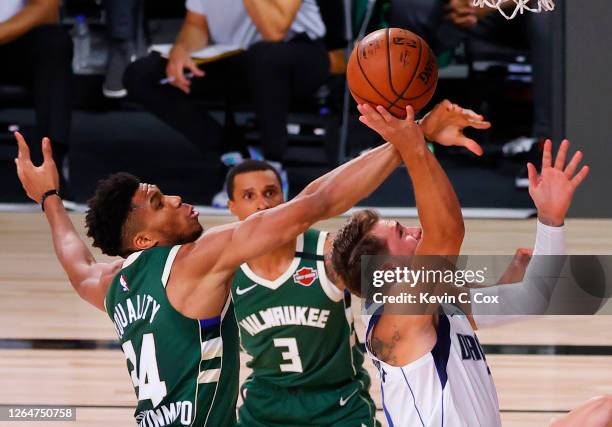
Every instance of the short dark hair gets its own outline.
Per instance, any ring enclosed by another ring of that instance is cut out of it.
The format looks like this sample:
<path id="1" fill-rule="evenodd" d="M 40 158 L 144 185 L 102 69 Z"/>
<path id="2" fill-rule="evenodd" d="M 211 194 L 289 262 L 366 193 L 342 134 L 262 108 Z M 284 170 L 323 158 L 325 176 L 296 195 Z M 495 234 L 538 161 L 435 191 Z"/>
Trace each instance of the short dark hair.
<path id="1" fill-rule="evenodd" d="M 94 196 L 88 200 L 88 210 L 86 216 L 87 235 L 93 239 L 93 246 L 101 249 L 103 253 L 112 256 L 127 256 L 131 251 L 126 243 L 125 225 L 133 208 L 132 199 L 139 187 L 140 179 L 130 174 L 122 172 L 110 175 L 107 179 L 98 181 Z"/>
<path id="2" fill-rule="evenodd" d="M 386 254 L 388 251 L 386 242 L 370 233 L 372 229 L 380 219 L 380 215 L 376 212 L 372 210 L 366 209 L 353 214 L 346 224 L 339 231 L 334 239 L 332 253 L 332 264 L 335 271 L 340 277 L 347 288 L 356 295 L 361 296 L 361 257 L 364 255 L 379 255 Z"/>
<path id="3" fill-rule="evenodd" d="M 226 177 L 225 184 L 227 194 L 230 200 L 233 200 L 233 194 L 236 176 L 245 173 L 259 171 L 265 171 L 269 170 L 273 172 L 278 180 L 279 183 L 282 187 L 282 181 L 279 172 L 271 165 L 265 161 L 249 159 L 237 165 L 230 169 Z"/>

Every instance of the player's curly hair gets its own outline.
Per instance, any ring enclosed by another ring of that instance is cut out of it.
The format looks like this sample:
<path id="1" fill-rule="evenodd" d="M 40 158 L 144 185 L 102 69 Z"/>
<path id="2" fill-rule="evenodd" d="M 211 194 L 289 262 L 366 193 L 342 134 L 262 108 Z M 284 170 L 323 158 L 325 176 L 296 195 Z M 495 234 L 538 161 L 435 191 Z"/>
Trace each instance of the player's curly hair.
<path id="1" fill-rule="evenodd" d="M 131 251 L 126 244 L 125 225 L 133 208 L 132 199 L 140 184 L 140 179 L 130 174 L 121 172 L 110 175 L 107 179 L 98 181 L 95 194 L 88 202 L 88 210 L 86 216 L 87 235 L 93 239 L 93 246 L 101 249 L 103 253 L 112 256 L 127 256 Z"/>
<path id="2" fill-rule="evenodd" d="M 380 215 L 376 212 L 372 210 L 362 210 L 352 215 L 346 224 L 337 234 L 333 242 L 332 257 L 332 264 L 334 269 L 349 290 L 356 295 L 361 296 L 361 257 L 364 255 L 382 255 L 388 252 L 387 245 L 385 241 L 370 234 L 370 232 L 374 226 L 380 219 Z"/>

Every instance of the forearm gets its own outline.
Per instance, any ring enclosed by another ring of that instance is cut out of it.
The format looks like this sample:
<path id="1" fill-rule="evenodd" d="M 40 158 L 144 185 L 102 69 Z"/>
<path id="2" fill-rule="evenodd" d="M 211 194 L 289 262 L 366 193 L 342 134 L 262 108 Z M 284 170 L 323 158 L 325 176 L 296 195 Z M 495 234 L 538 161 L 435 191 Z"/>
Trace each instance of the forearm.
<path id="1" fill-rule="evenodd" d="M 310 193 L 316 193 L 324 205 L 328 207 L 325 212 L 326 218 L 342 214 L 370 194 L 383 183 L 386 179 L 400 164 L 400 158 L 395 148 L 389 142 L 379 147 L 366 153 L 339 167 L 325 176 L 323 182 L 313 184 L 317 190 Z"/>
<path id="2" fill-rule="evenodd" d="M 479 327 L 490 327 L 530 318 L 534 315 L 544 314 L 547 309 L 565 259 L 562 255 L 566 255 L 565 240 L 565 227 L 549 227 L 538 221 L 535 246 L 532 260 L 530 261 L 524 276 L 523 281 L 510 284 L 502 284 L 485 288 L 471 289 L 472 299 L 475 292 L 483 295 L 498 296 L 499 300 L 503 305 L 501 309 L 488 304 L 475 304 L 472 308 L 474 319 Z"/>
<path id="3" fill-rule="evenodd" d="M 0 24 L 0 45 L 10 42 L 23 35 L 35 27 L 44 24 L 57 23 L 59 18 L 58 2 L 53 0 L 30 1 L 23 9 L 10 19 Z"/>
<path id="4" fill-rule="evenodd" d="M 242 263 L 293 239 L 318 221 L 338 215 L 352 207 L 360 200 L 368 195 L 383 182 L 400 163 L 399 157 L 391 144 L 385 144 L 343 165 L 311 184 L 298 196 L 286 203 L 250 216 L 246 220 L 236 224 L 218 228 L 216 233 L 209 232 L 205 235 L 208 239 L 200 239 L 203 248 L 208 257 L 214 245 L 212 241 L 214 235 L 219 235 L 218 249 L 222 254 L 213 269 L 223 271 L 234 269 Z"/>
<path id="5" fill-rule="evenodd" d="M 68 276 L 75 289 L 79 292 L 78 286 L 83 280 L 85 275 L 83 269 L 95 264 L 95 259 L 75 229 L 59 197 L 51 196 L 45 202 L 45 214 L 50 226 L 54 248 L 57 257 Z"/>
<path id="6" fill-rule="evenodd" d="M 446 174 L 432 153 L 427 148 L 424 142 L 417 144 L 403 145 L 400 154 L 408 170 L 413 185 L 418 213 L 423 230 L 423 235 L 427 237 L 429 242 L 445 242 L 449 239 L 458 239 L 460 244 L 463 238 L 464 228 L 460 205 L 455 192 Z"/>
<path id="7" fill-rule="evenodd" d="M 324 175 L 311 182 L 298 196 L 314 194 L 317 191 L 331 179 L 335 177 L 340 173 L 344 173 L 345 168 L 352 167 L 353 163 L 357 163 L 361 167 L 366 167 L 371 166 L 382 169 L 381 165 L 367 163 L 365 155 L 369 155 L 368 159 L 381 157 L 389 157 L 389 146 L 393 146 L 389 143 L 385 143 L 350 161 L 341 165 Z M 401 164 L 401 159 L 396 149 L 391 150 L 393 154 L 392 158 L 389 158 L 390 162 L 389 166 L 393 163 L 394 165 L 389 174 Z"/>
<path id="8" fill-rule="evenodd" d="M 261 34 L 264 40 L 273 41 L 279 41 L 283 40 L 290 26 L 293 21 L 301 3 L 301 0 L 243 0 L 245 8 Z"/>
<path id="9" fill-rule="evenodd" d="M 182 49 L 188 53 L 194 52 L 203 48 L 208 44 L 208 34 L 207 29 L 195 23 L 186 20 L 183 24 L 174 44 L 173 49 Z"/>

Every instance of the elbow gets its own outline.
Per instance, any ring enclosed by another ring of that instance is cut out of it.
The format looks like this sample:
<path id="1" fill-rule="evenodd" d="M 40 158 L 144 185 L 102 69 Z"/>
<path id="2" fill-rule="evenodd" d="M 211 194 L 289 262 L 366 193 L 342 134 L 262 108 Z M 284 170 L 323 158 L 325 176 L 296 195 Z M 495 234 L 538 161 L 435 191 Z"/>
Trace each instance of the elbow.
<path id="1" fill-rule="evenodd" d="M 442 239 L 449 242 L 457 242 L 460 246 L 463 241 L 465 234 L 465 227 L 463 219 L 461 215 L 453 221 L 450 221 L 438 231 L 442 234 Z"/>
<path id="2" fill-rule="evenodd" d="M 454 239 L 459 240 L 457 241 L 461 244 L 462 243 L 465 235 L 465 226 L 463 221 L 461 220 L 456 223 L 452 228 L 451 226 L 451 233 Z"/>
<path id="3" fill-rule="evenodd" d="M 70 283 L 74 290 L 79 296 L 82 300 L 87 300 L 87 296 L 85 292 L 86 288 L 83 284 L 81 279 L 69 276 L 68 278 Z"/>
<path id="4" fill-rule="evenodd" d="M 464 238 L 465 231 L 463 222 L 453 225 L 448 225 L 442 229 L 436 231 L 436 236 L 428 236 L 430 240 L 438 242 L 436 245 L 440 250 L 438 255 L 459 255 L 459 254 Z"/>
<path id="5" fill-rule="evenodd" d="M 452 254 L 456 254 L 458 255 L 464 239 L 465 234 L 465 230 L 463 222 L 462 222 L 449 227 L 445 234 L 444 238 L 448 243 L 449 246 L 455 248 L 455 251 L 452 252 Z"/>

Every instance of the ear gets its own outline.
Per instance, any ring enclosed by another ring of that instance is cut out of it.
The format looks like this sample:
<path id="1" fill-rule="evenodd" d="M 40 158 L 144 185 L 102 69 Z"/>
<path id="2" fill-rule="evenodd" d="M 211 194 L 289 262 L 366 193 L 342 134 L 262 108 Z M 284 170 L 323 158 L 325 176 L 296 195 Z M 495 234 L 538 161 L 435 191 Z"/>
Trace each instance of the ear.
<path id="1" fill-rule="evenodd" d="M 238 216 L 235 211 L 235 202 L 233 200 L 229 199 L 227 204 L 230 211 L 234 216 Z"/>
<path id="2" fill-rule="evenodd" d="M 153 247 L 158 244 L 158 240 L 154 239 L 150 233 L 146 232 L 139 232 L 133 237 L 132 241 L 134 248 L 139 251 L 148 249 Z"/>

